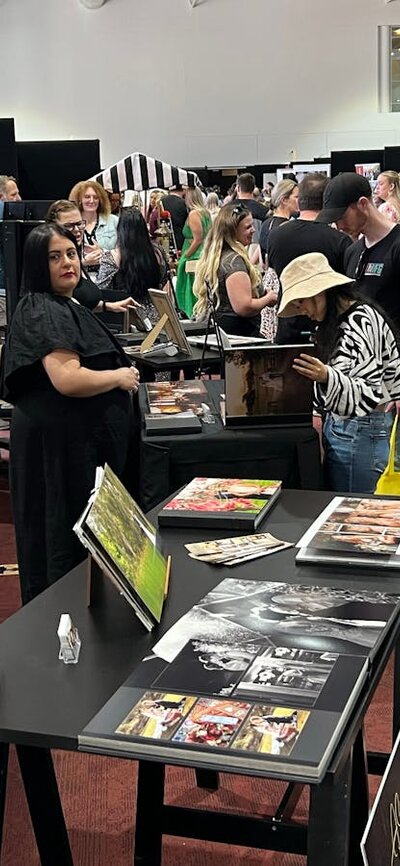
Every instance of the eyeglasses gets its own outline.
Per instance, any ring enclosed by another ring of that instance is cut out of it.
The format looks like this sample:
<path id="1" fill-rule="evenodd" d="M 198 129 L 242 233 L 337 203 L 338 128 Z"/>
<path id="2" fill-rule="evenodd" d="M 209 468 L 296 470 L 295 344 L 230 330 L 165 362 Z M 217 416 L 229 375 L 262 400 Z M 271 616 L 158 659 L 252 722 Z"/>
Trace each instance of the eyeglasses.
<path id="1" fill-rule="evenodd" d="M 64 223 L 62 227 L 69 231 L 73 231 L 74 229 L 78 230 L 82 230 L 85 228 L 86 224 L 86 220 L 80 220 L 82 221 L 74 222 Z"/>

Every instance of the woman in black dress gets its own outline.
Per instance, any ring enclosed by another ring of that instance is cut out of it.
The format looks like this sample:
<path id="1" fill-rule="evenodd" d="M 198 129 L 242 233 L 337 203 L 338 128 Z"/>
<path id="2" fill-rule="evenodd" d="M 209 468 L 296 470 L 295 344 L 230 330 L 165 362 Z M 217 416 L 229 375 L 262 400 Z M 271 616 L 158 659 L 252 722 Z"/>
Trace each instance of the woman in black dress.
<path id="1" fill-rule="evenodd" d="M 56 225 L 45 224 L 34 229 L 27 238 L 24 255 L 24 273 L 25 293 L 14 312 L 2 357 L 1 393 L 14 406 L 11 429 L 10 458 L 10 483 L 15 525 L 22 600 L 27 602 L 85 558 L 85 552 L 73 532 L 73 526 L 85 506 L 94 483 L 96 466 L 108 463 L 120 478 L 123 474 L 127 459 L 132 420 L 131 393 L 137 391 L 139 377 L 111 333 L 89 310 L 72 299 L 81 274 L 78 248 L 73 235 Z"/>

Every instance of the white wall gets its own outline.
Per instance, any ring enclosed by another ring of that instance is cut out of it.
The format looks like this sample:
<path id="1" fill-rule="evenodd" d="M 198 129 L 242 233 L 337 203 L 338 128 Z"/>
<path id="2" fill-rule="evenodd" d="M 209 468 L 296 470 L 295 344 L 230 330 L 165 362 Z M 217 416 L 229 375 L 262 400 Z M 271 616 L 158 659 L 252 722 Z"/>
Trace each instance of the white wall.
<path id="1" fill-rule="evenodd" d="M 385 5 L 384 0 L 202 0 L 193 10 L 187 0 L 109 0 L 98 10 L 87 10 L 76 0 L 0 0 L 1 67 L 0 90 L 0 117 L 15 117 L 17 140 L 100 138 L 103 168 L 135 150 L 185 166 L 286 162 L 293 147 L 299 161 L 329 154 L 330 150 L 375 147 L 400 144 L 400 115 L 377 112 L 377 25 L 400 24 L 400 0 Z"/>

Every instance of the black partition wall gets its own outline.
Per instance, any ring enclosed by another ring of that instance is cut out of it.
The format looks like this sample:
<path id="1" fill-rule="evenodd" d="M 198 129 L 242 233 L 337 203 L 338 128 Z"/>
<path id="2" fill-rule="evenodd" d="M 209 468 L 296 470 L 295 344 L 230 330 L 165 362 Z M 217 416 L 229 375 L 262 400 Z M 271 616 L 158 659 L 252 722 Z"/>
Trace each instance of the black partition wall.
<path id="1" fill-rule="evenodd" d="M 394 170 L 398 172 L 400 171 L 400 146 L 389 146 L 384 148 L 384 157 L 383 170 Z"/>
<path id="2" fill-rule="evenodd" d="M 355 164 L 379 163 L 381 170 L 383 170 L 384 160 L 384 149 L 375 149 L 372 150 L 331 151 L 331 176 L 333 177 L 342 172 L 348 172 L 355 171 Z"/>
<path id="3" fill-rule="evenodd" d="M 25 199 L 50 199 L 67 198 L 71 189 L 76 182 L 87 179 L 98 173 L 101 169 L 100 160 L 100 141 L 96 140 L 56 141 L 17 142 L 18 177 L 21 196 Z"/>
<path id="4" fill-rule="evenodd" d="M 0 174 L 15 176 L 17 176 L 17 158 L 14 125 L 14 118 L 0 118 Z"/>

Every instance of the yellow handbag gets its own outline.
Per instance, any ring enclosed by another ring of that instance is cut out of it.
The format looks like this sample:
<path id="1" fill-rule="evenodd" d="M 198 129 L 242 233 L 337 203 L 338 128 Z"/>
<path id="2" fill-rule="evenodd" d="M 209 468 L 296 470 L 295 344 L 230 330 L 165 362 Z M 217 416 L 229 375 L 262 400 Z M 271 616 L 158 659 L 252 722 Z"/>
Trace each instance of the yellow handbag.
<path id="1" fill-rule="evenodd" d="M 396 457 L 397 430 L 398 420 L 398 415 L 396 415 L 393 425 L 390 438 L 390 447 L 388 464 L 378 480 L 375 490 L 375 494 L 384 495 L 400 495 L 400 471 L 396 471 L 395 465 Z M 399 453 L 397 456 L 397 461 L 399 458 Z"/>

